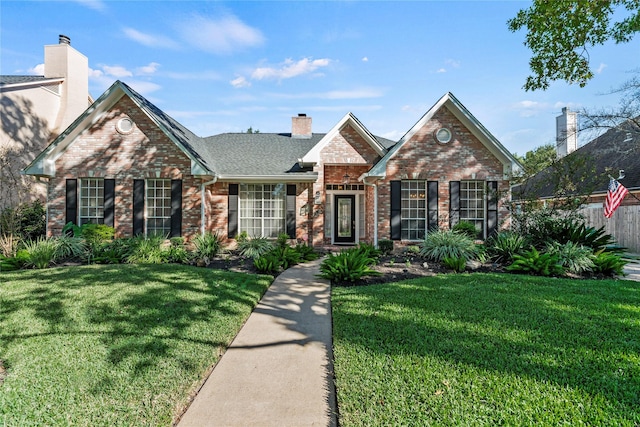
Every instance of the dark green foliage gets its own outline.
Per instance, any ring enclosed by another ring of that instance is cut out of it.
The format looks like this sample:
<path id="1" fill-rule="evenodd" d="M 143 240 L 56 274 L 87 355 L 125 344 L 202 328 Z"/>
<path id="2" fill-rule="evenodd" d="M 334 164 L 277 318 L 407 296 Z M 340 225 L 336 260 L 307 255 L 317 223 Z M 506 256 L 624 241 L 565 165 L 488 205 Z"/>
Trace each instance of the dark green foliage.
<path id="1" fill-rule="evenodd" d="M 193 243 L 195 248 L 194 253 L 195 258 L 207 264 L 217 255 L 221 248 L 221 243 L 218 234 L 207 232 L 207 233 L 196 236 Z"/>
<path id="2" fill-rule="evenodd" d="M 169 263 L 185 264 L 189 263 L 190 259 L 190 254 L 186 249 L 184 245 L 184 239 L 181 237 L 175 237 L 170 240 L 170 246 L 166 250 L 166 258 Z"/>
<path id="3" fill-rule="evenodd" d="M 320 267 L 320 277 L 330 280 L 334 284 L 349 283 L 353 284 L 364 276 L 373 276 L 381 274 L 370 267 L 375 264 L 376 260 L 367 249 L 358 247 L 341 251 L 339 254 L 329 254 L 327 258 L 323 261 Z"/>
<path id="4" fill-rule="evenodd" d="M 598 251 L 593 258 L 593 273 L 609 276 L 613 276 L 615 275 L 619 276 L 623 275 L 624 266 L 629 263 L 616 254 L 604 251 Z"/>
<path id="5" fill-rule="evenodd" d="M 560 276 L 564 274 L 564 270 L 560 263 L 560 259 L 557 254 L 540 252 L 532 246 L 530 250 L 525 252 L 521 255 L 517 254 L 514 255 L 514 262 L 505 269 L 512 272 L 546 276 Z"/>
<path id="6" fill-rule="evenodd" d="M 474 240 L 463 234 L 449 230 L 436 230 L 428 233 L 421 245 L 420 255 L 429 259 L 440 262 L 446 257 L 459 258 L 463 258 L 466 260 L 474 259 L 477 253 L 478 249 L 474 242 Z"/>
<path id="7" fill-rule="evenodd" d="M 312 261 L 318 259 L 319 255 L 312 246 L 310 246 L 303 244 L 297 244 L 294 249 L 299 253 L 301 258 L 301 262 Z"/>
<path id="8" fill-rule="evenodd" d="M 40 237 L 35 240 L 30 240 L 24 243 L 24 248 L 29 255 L 27 266 L 33 267 L 37 269 L 44 269 L 49 267 L 56 259 L 58 244 L 57 240 Z"/>
<path id="9" fill-rule="evenodd" d="M 392 240 L 384 239 L 378 241 L 378 247 L 382 254 L 384 255 L 388 255 L 392 253 L 394 247 L 394 243 Z"/>
<path id="10" fill-rule="evenodd" d="M 528 244 L 527 239 L 517 233 L 509 231 L 503 231 L 487 239 L 485 243 L 487 255 L 492 261 L 503 264 L 512 264 L 514 255 L 522 253 Z"/>
<path id="11" fill-rule="evenodd" d="M 603 226 L 598 229 L 583 224 L 579 224 L 569 231 L 568 238 L 571 242 L 591 248 L 594 252 L 605 249 L 610 252 L 620 252 L 624 251 L 624 248 L 615 247 L 615 239 L 610 234 L 606 234 L 604 226 Z"/>
<path id="12" fill-rule="evenodd" d="M 161 264 L 166 262 L 166 251 L 163 250 L 161 246 L 164 240 L 161 236 L 156 236 L 148 237 L 140 236 L 130 239 L 129 241 L 131 245 L 126 260 L 127 263 L 136 264 Z"/>
<path id="13" fill-rule="evenodd" d="M 289 246 L 288 245 L 289 235 L 285 233 L 280 233 L 277 237 L 276 242 L 276 246 L 281 247 Z"/>
<path id="14" fill-rule="evenodd" d="M 274 254 L 269 253 L 254 259 L 254 265 L 259 272 L 267 274 L 275 274 L 279 272 L 281 267 L 281 260 Z"/>
<path id="15" fill-rule="evenodd" d="M 547 252 L 558 256 L 559 263 L 567 272 L 578 274 L 585 272 L 591 271 L 594 265 L 592 258 L 593 258 L 593 251 L 588 247 L 574 243 L 570 241 L 563 244 L 557 243 L 549 244 L 547 247 Z"/>
<path id="16" fill-rule="evenodd" d="M 44 205 L 38 199 L 30 203 L 24 203 L 14 208 L 5 208 L 0 214 L 0 235 L 7 235 L 12 234 L 23 241 L 35 240 L 40 237 L 44 237 L 46 232 L 46 211 Z"/>
<path id="17" fill-rule="evenodd" d="M 57 250 L 56 259 L 61 260 L 80 260 L 86 257 L 86 253 L 88 249 L 88 246 L 82 238 L 66 236 L 64 235 L 57 238 L 58 245 Z"/>
<path id="18" fill-rule="evenodd" d="M 445 257 L 442 261 L 445 266 L 446 267 L 455 271 L 459 273 L 464 271 L 466 267 L 466 261 L 464 258 L 460 257 Z"/>
<path id="19" fill-rule="evenodd" d="M 255 237 L 253 238 L 248 238 L 238 239 L 238 243 L 237 248 L 241 256 L 256 259 L 267 253 L 272 250 L 274 246 L 272 242 L 266 238 L 262 237 Z"/>
<path id="20" fill-rule="evenodd" d="M 461 233 L 472 239 L 476 239 L 479 235 L 479 231 L 473 223 L 466 221 L 459 221 L 452 229 L 452 231 Z"/>
<path id="21" fill-rule="evenodd" d="M 366 243 L 362 242 L 364 243 L 360 243 L 357 247 L 357 251 L 358 250 L 363 253 L 368 257 L 372 258 L 376 263 L 382 253 L 381 250 L 375 248 L 373 245 Z"/>
<path id="22" fill-rule="evenodd" d="M 19 249 L 14 257 L 5 257 L 0 254 L 0 271 L 11 271 L 18 270 L 25 267 L 28 263 L 30 257 L 28 252 L 24 249 Z"/>

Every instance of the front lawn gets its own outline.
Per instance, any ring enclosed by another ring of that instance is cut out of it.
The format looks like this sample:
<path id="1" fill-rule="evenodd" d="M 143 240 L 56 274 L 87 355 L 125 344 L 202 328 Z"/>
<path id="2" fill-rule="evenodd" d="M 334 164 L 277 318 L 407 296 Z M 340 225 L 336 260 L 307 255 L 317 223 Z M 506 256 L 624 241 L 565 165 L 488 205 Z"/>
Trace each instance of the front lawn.
<path id="1" fill-rule="evenodd" d="M 425 426 L 494 425 L 565 425 L 640 426 L 640 283 L 620 280 L 569 280 L 515 275 L 474 273 L 441 275 L 397 283 L 333 289 L 334 351 L 340 426 L 401 425 Z"/>
<path id="2" fill-rule="evenodd" d="M 0 424 L 9 426 L 38 425 L 118 426 L 143 425 L 169 425 L 184 408 L 208 371 L 231 341 L 271 282 L 271 277 L 219 271 L 172 264 L 168 265 L 133 265 L 65 267 L 45 270 L 25 270 L 0 274 Z"/>

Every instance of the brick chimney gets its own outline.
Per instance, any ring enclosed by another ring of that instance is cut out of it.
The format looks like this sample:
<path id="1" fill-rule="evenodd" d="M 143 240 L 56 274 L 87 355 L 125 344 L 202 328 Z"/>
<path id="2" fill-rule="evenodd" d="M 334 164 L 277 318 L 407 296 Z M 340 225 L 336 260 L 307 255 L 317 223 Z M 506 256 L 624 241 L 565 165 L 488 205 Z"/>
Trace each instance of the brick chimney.
<path id="1" fill-rule="evenodd" d="M 556 147 L 557 157 L 561 158 L 569 154 L 577 149 L 577 113 L 570 111 L 569 107 L 564 107 L 562 110 L 562 115 L 556 117 Z"/>
<path id="2" fill-rule="evenodd" d="M 54 133 L 60 133 L 65 129 L 81 114 L 86 110 L 89 105 L 88 74 L 88 58 L 70 46 L 71 42 L 70 38 L 64 35 L 60 35 L 58 44 L 44 46 L 44 75 L 48 78 L 55 78 L 64 77 L 64 81 L 61 86 L 60 101 L 60 110 L 53 129 Z"/>
<path id="3" fill-rule="evenodd" d="M 312 135 L 312 118 L 305 115 L 307 114 L 298 114 L 298 116 L 292 118 L 292 131 L 291 133 L 293 138 L 305 139 L 309 139 Z"/>

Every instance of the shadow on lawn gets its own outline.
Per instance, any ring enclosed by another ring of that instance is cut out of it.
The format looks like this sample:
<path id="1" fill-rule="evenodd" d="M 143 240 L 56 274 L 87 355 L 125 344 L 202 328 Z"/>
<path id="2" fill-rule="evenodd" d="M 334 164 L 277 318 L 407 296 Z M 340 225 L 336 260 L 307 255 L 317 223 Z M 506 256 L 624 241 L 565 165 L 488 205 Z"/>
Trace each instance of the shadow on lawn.
<path id="1" fill-rule="evenodd" d="M 178 342 L 188 341 L 213 349 L 226 346 L 233 337 L 239 325 L 220 322 L 218 335 L 222 340 L 210 339 L 215 335 L 193 329 L 195 325 L 211 326 L 212 318 L 236 317 L 240 306 L 246 306 L 248 313 L 268 285 L 257 283 L 267 279 L 237 273 L 170 265 L 137 265 L 132 266 L 88 266 L 25 272 L 37 286 L 16 298 L 3 300 L 0 306 L 0 323 L 16 311 L 26 309 L 48 329 L 28 334 L 16 329 L 0 331 L 0 339 L 7 344 L 20 339 L 59 334 L 98 334 L 107 349 L 107 360 L 113 364 L 134 362 L 134 373 L 140 372 L 168 357 L 172 357 Z M 92 293 L 82 293 L 84 287 L 91 287 Z M 192 368 L 186 360 L 181 360 L 186 369 Z M 82 318 L 80 324 L 72 319 Z M 83 298 L 79 304 L 76 298 Z"/>
<path id="2" fill-rule="evenodd" d="M 603 396 L 632 419 L 640 419 L 640 369 L 634 356 L 640 353 L 640 330 L 636 311 L 640 304 L 640 284 L 621 281 L 613 287 L 596 281 L 549 280 L 546 284 L 532 283 L 525 276 L 507 277 L 500 275 L 460 275 L 455 281 L 449 276 L 410 281 L 396 286 L 362 288 L 352 292 L 358 296 L 356 305 L 364 308 L 369 315 L 349 311 L 351 293 L 343 295 L 334 302 L 335 340 L 368 348 L 371 352 L 391 355 L 397 353 L 435 357 L 459 364 L 536 379 L 540 381 L 584 390 L 591 396 Z M 403 308 L 405 315 L 396 320 L 399 306 Z M 342 335 L 339 331 L 361 331 Z"/>

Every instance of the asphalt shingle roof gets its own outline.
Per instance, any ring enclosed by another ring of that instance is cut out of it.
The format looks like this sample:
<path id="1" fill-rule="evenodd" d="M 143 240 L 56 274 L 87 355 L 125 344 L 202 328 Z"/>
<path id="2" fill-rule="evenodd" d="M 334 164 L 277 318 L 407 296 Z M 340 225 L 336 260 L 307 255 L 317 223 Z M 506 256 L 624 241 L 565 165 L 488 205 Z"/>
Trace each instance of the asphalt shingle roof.
<path id="1" fill-rule="evenodd" d="M 640 127 L 638 118 L 634 121 L 627 121 L 616 127 L 609 130 L 565 157 L 570 160 L 582 157 L 587 165 L 595 169 L 595 173 L 591 174 L 580 186 L 594 189 L 594 193 L 606 193 L 609 182 L 608 175 L 618 178 L 618 170 L 624 170 L 625 177 L 619 181 L 629 189 L 640 189 Z M 551 166 L 532 177 L 525 183 L 513 188 L 513 199 L 518 199 L 533 195 L 540 197 L 553 197 L 553 188 L 551 177 Z M 564 162 L 562 158 L 559 163 Z"/>
<path id="2" fill-rule="evenodd" d="M 0 75 L 0 86 L 4 85 L 26 83 L 31 83 L 48 80 L 52 79 L 41 75 Z"/>

